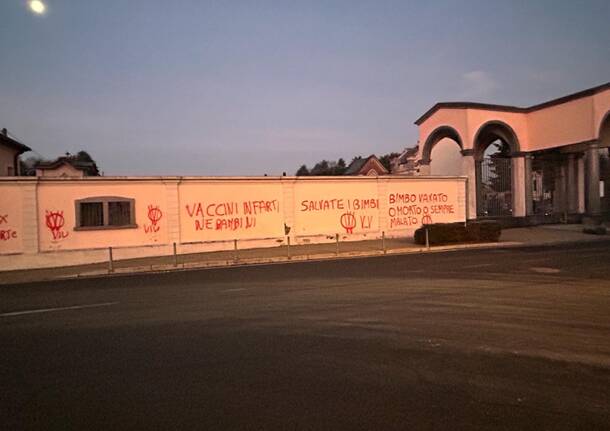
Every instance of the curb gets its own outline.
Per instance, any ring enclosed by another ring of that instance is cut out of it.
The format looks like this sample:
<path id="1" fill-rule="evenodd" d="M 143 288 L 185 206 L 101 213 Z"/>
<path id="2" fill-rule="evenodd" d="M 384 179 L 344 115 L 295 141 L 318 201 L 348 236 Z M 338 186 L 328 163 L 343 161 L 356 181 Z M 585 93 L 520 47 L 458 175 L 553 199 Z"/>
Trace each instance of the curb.
<path id="1" fill-rule="evenodd" d="M 603 242 L 610 242 L 610 238 L 600 237 L 581 241 L 572 240 L 566 241 L 542 241 L 529 243 L 513 241 L 490 243 L 463 244 L 416 248 L 410 247 L 399 248 L 388 250 L 384 253 L 382 250 L 345 252 L 341 253 L 324 253 L 308 255 L 295 255 L 290 258 L 286 256 L 263 258 L 250 258 L 233 261 L 225 259 L 215 261 L 182 263 L 176 266 L 172 264 L 152 265 L 117 268 L 112 272 L 100 269 L 82 272 L 74 274 L 44 277 L 34 280 L 20 281 L 4 283 L 0 281 L 0 285 L 14 285 L 61 280 L 88 279 L 147 274 L 158 274 L 198 270 L 216 269 L 253 266 L 278 265 L 283 264 L 353 259 L 372 257 L 394 256 L 450 252 L 455 252 L 463 250 L 470 250 L 516 248 L 550 247 L 558 245 L 572 245 Z"/>

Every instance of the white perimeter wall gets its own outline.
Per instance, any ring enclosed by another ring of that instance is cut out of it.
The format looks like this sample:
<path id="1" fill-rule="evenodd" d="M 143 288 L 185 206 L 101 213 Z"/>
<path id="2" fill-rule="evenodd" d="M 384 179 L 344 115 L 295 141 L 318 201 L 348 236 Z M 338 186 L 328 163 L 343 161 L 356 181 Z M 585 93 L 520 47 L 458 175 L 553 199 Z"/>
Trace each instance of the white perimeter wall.
<path id="1" fill-rule="evenodd" d="M 171 254 L 175 242 L 179 253 L 201 252 L 231 249 L 237 239 L 239 248 L 270 247 L 285 244 L 289 236 L 292 244 L 328 242 L 338 234 L 342 242 L 378 238 L 385 232 L 386 237 L 411 237 L 416 229 L 424 223 L 456 222 L 466 220 L 466 179 L 455 177 L 308 177 L 252 178 L 106 177 L 75 179 L 51 178 L 0 178 L 0 270 L 46 267 L 107 261 L 108 247 L 112 247 L 115 259 Z M 104 230 L 76 230 L 75 200 L 103 196 L 116 196 L 135 200 L 135 228 Z"/>

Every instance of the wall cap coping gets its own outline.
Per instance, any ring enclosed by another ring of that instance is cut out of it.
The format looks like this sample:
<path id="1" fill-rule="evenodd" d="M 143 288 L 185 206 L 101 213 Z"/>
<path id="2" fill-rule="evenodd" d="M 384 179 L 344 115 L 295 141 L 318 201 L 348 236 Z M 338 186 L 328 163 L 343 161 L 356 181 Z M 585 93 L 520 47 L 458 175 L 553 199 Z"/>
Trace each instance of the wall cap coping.
<path id="1" fill-rule="evenodd" d="M 491 104 L 474 102 L 441 102 L 437 103 L 428 110 L 413 123 L 419 126 L 436 112 L 441 109 L 473 109 L 493 111 L 519 113 L 527 113 L 562 104 L 585 97 L 592 96 L 603 91 L 610 89 L 610 82 L 558 98 L 554 99 L 538 104 L 527 107 L 520 107 L 508 105 Z"/>
<path id="2" fill-rule="evenodd" d="M 155 176 L 113 176 L 72 178 L 54 177 L 0 177 L 0 183 L 9 184 L 24 184 L 28 185 L 43 184 L 103 183 L 108 182 L 162 182 L 166 183 L 171 182 L 223 182 L 228 181 L 241 182 L 250 181 L 257 182 L 284 181 L 299 182 L 332 181 L 336 182 L 349 181 L 376 182 L 382 180 L 409 179 L 414 180 L 420 180 L 423 176 L 405 175 L 380 175 L 375 177 L 362 175 L 363 176 L 309 176 L 297 177 L 293 176 L 239 177 L 203 177 L 191 176 L 177 177 Z M 458 179 L 462 176 L 439 176 L 435 178 L 452 179 Z"/>

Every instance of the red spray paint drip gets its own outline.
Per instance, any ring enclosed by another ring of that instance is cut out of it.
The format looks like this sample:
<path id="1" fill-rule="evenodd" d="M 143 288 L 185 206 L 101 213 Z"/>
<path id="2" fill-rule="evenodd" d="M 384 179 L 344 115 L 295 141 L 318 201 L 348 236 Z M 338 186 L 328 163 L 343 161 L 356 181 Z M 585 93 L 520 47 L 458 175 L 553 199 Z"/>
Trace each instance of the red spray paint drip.
<path id="1" fill-rule="evenodd" d="M 356 225 L 356 218 L 354 213 L 352 212 L 347 212 L 343 214 L 342 214 L 340 218 L 340 222 L 341 226 L 345 229 L 347 234 L 352 234 L 354 229 Z"/>

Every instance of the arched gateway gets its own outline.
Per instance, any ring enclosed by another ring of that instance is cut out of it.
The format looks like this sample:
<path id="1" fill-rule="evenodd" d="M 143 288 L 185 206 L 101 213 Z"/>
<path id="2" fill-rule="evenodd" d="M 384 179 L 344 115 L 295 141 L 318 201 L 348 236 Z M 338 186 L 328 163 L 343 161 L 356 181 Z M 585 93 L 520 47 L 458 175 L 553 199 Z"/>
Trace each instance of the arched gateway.
<path id="1" fill-rule="evenodd" d="M 484 217 L 513 216 L 513 198 L 517 193 L 515 188 L 520 186 L 513 179 L 512 158 L 520 154 L 519 141 L 513 129 L 507 124 L 500 121 L 492 120 L 482 125 L 477 132 L 474 139 L 474 154 L 476 165 L 476 183 L 477 217 Z"/>
<path id="2" fill-rule="evenodd" d="M 420 131 L 419 164 L 420 176 L 439 173 L 434 167 L 433 148 L 442 140 L 452 140 L 459 148 L 462 157 L 455 162 L 461 164 L 461 174 L 468 177 L 468 218 L 494 217 L 509 221 L 520 218 L 530 222 L 556 222 L 560 220 L 579 220 L 584 214 L 597 219 L 610 216 L 610 82 L 587 90 L 527 108 L 466 102 L 438 103 L 416 121 Z M 434 154 L 437 158 L 440 150 L 434 150 Z"/>

